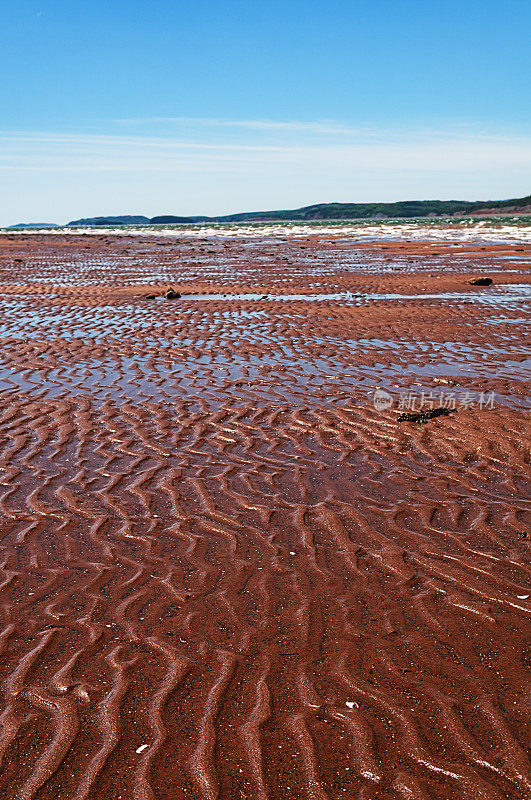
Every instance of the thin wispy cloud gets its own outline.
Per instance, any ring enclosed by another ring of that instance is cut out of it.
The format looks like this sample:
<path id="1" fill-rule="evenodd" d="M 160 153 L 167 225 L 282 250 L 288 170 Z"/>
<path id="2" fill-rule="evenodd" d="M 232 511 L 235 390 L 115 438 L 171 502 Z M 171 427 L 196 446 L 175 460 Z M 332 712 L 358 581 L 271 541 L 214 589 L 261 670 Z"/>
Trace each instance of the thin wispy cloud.
<path id="1" fill-rule="evenodd" d="M 131 125 L 172 124 L 178 126 L 188 126 L 208 128 L 223 128 L 278 132 L 297 132 L 330 135 L 378 135 L 367 127 L 353 127 L 329 120 L 309 122 L 303 121 L 285 121 L 261 119 L 248 120 L 217 118 L 208 118 L 159 116 L 122 119 L 114 120 L 118 124 Z"/>
<path id="2" fill-rule="evenodd" d="M 264 133 L 277 134 L 305 134 L 326 137 L 346 137 L 376 139 L 434 138 L 457 139 L 473 137 L 482 140 L 521 139 L 525 141 L 529 138 L 525 135 L 519 135 L 501 125 L 495 130 L 480 121 L 473 122 L 459 119 L 429 125 L 389 126 L 372 126 L 367 124 L 355 126 L 336 120 L 319 120 L 315 121 L 256 119 L 238 119 L 166 116 L 144 117 L 116 119 L 111 122 L 118 126 L 142 128 L 162 125 L 178 134 L 180 130 L 208 131 L 218 129 Z"/>
<path id="3" fill-rule="evenodd" d="M 413 132 L 380 137 L 360 135 L 346 142 L 322 141 L 316 142 L 299 137 L 296 142 L 272 143 L 268 141 L 262 143 L 208 140 L 199 142 L 177 137 L 41 132 L 5 132 L 0 132 L 0 168 L 71 169 L 160 169 L 166 170 L 218 168 L 237 169 L 246 167 L 251 160 L 255 168 L 288 162 L 291 168 L 319 164 L 319 168 L 328 167 L 427 170 L 466 170 L 519 165 L 523 168 L 531 166 L 531 138 L 503 136 L 437 135 Z"/>

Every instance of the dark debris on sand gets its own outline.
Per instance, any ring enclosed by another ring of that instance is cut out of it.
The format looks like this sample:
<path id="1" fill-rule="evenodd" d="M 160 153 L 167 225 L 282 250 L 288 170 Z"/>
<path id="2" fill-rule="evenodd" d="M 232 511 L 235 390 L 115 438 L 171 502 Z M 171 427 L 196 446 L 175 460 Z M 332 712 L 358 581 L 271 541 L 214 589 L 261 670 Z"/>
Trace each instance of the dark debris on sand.
<path id="1" fill-rule="evenodd" d="M 493 283 L 493 279 L 488 277 L 484 277 L 480 278 L 477 278 L 470 281 L 469 282 L 470 285 L 487 286 L 492 284 Z"/>
<path id="2" fill-rule="evenodd" d="M 172 287 L 170 285 L 162 295 L 155 293 L 145 295 L 145 299 L 150 299 L 148 300 L 156 299 L 160 297 L 164 297 L 166 299 L 172 300 L 181 298 L 181 294 Z"/>
<path id="3" fill-rule="evenodd" d="M 406 413 L 399 415 L 398 422 L 406 421 L 424 424 L 430 419 L 441 416 L 447 416 L 451 413 L 449 409 L 440 407 L 442 408 L 437 408 L 415 413 Z"/>

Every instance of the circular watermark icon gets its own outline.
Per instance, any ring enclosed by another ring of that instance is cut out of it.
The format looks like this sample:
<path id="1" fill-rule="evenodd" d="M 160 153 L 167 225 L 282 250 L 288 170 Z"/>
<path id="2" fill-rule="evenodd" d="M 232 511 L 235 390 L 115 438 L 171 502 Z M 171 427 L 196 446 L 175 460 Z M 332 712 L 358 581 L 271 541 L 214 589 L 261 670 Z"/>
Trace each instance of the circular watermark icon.
<path id="1" fill-rule="evenodd" d="M 374 391 L 373 398 L 373 402 L 374 408 L 378 411 L 383 411 L 388 409 L 392 406 L 393 402 L 393 398 L 391 394 L 382 389 L 378 389 Z"/>

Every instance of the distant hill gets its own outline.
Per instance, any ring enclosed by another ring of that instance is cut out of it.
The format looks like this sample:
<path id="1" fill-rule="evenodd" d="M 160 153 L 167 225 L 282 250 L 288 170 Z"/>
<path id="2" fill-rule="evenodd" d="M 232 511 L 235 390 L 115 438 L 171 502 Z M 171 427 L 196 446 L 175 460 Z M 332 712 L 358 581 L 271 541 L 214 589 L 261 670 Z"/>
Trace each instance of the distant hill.
<path id="1" fill-rule="evenodd" d="M 309 206 L 296 209 L 237 213 L 215 217 L 199 216 L 182 217 L 169 215 L 154 217 L 150 220 L 150 224 L 174 224 L 190 222 L 219 222 L 324 220 L 381 219 L 478 215 L 523 214 L 531 213 L 531 195 L 522 198 L 499 201 L 441 201 L 437 200 L 403 201 L 392 203 L 328 203 Z"/>
<path id="2" fill-rule="evenodd" d="M 41 228 L 60 227 L 54 223 L 20 223 L 9 226 L 9 229 L 24 228 Z"/>
<path id="3" fill-rule="evenodd" d="M 506 215 L 517 214 L 531 214 L 531 195 L 517 200 L 511 200 L 503 201 L 500 203 L 495 203 L 488 207 L 486 207 L 483 203 L 481 208 L 468 212 L 469 216 L 493 215 L 508 214 Z"/>
<path id="4" fill-rule="evenodd" d="M 163 215 L 161 216 L 157 216 L 150 219 L 150 224 L 169 224 L 190 223 L 205 220 L 209 218 L 203 217 L 190 217 L 167 215 Z"/>
<path id="5" fill-rule="evenodd" d="M 237 222 L 242 221 L 277 220 L 318 220 L 399 218 L 434 217 L 445 217 L 459 215 L 491 215 L 513 213 L 531 213 L 531 195 L 523 198 L 500 201 L 441 201 L 435 200 L 413 201 L 404 201 L 392 203 L 332 203 L 309 206 L 298 209 L 263 212 L 249 212 L 213 218 L 217 221 Z"/>
<path id="6" fill-rule="evenodd" d="M 126 215 L 124 216 L 105 216 L 80 219 L 69 222 L 67 225 L 72 227 L 77 226 L 122 225 L 145 224 L 150 224 L 150 218 L 140 215 Z"/>
<path id="7" fill-rule="evenodd" d="M 212 222 L 291 221 L 378 219 L 440 217 L 463 216 L 491 216 L 517 214 L 531 214 L 531 194 L 526 197 L 499 201 L 465 201 L 455 200 L 445 201 L 435 200 L 403 201 L 391 203 L 325 203 L 308 206 L 296 209 L 247 212 L 211 217 L 200 215 L 187 216 L 169 215 L 160 215 L 150 218 L 143 216 L 102 216 L 70 221 L 67 226 L 146 225 L 160 225 Z"/>

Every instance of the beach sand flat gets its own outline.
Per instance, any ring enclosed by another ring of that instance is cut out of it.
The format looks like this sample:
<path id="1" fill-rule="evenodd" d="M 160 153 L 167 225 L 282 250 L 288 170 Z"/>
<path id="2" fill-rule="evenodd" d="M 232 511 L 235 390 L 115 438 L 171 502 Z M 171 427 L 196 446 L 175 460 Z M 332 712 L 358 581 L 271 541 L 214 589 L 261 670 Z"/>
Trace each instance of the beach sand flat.
<path id="1" fill-rule="evenodd" d="M 288 229 L 236 235 L 35 234 L 0 234 L 0 533 L 0 676 L 1 686 L 0 797 L 10 800 L 378 800 L 523 800 L 531 791 L 531 776 L 525 754 L 530 632 L 528 465 L 530 245 L 518 240 L 357 240 L 351 232 L 294 234 Z M 400 414 L 442 405 L 451 412 L 421 424 L 397 421 Z M 182 297 L 172 301 L 161 296 L 170 284 Z M 493 286 L 471 286 L 471 279 L 490 276 Z"/>

